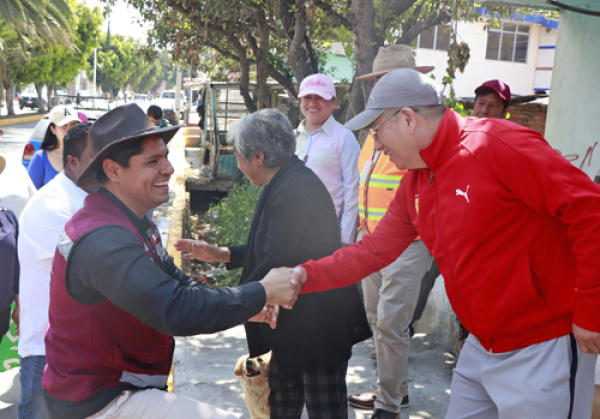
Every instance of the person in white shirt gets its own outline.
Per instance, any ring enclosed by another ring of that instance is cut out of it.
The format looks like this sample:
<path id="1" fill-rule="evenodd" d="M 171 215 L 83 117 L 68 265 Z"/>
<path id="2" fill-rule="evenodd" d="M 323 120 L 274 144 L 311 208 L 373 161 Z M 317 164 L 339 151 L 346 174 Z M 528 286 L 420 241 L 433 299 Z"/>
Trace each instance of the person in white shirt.
<path id="1" fill-rule="evenodd" d="M 346 246 L 354 242 L 355 229 L 358 212 L 359 174 L 357 169 L 360 150 L 357 140 L 351 132 L 336 121 L 332 114 L 336 104 L 336 90 L 331 78 L 322 74 L 314 74 L 305 78 L 300 84 L 299 95 L 301 102 L 300 110 L 305 118 L 299 125 L 296 131 L 296 154 L 321 180 L 329 191 L 335 207 L 337 216 L 340 221 L 342 245 Z"/>
<path id="2" fill-rule="evenodd" d="M 20 379 L 21 385 L 21 397 L 18 408 L 18 419 L 36 419 L 45 417 L 45 410 L 42 396 L 43 392 L 41 382 L 44 367 L 46 363 L 44 337 L 48 325 L 49 285 L 52 262 L 59 239 L 66 223 L 83 205 L 87 192 L 76 186 L 75 182 L 94 156 L 87 140 L 90 123 L 77 125 L 69 130 L 64 140 L 63 171 L 35 194 L 25 207 L 19 219 L 18 254 L 20 262 L 20 335 L 18 350 L 21 361 Z"/>
<path id="3" fill-rule="evenodd" d="M 14 158 L 6 158 L 0 155 L 0 202 L 12 210 L 17 218 L 18 218 L 29 199 L 32 197 L 37 190 L 34 185 L 20 159 Z M 0 145 L 2 142 L 2 137 L 4 132 L 0 129 Z"/>

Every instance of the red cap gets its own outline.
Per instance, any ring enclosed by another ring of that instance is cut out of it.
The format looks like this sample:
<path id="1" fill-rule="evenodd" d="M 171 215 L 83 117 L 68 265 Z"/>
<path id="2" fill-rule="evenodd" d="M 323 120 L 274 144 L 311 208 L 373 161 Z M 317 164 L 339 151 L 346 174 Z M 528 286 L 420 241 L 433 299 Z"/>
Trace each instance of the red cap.
<path id="1" fill-rule="evenodd" d="M 490 80 L 485 82 L 474 90 L 476 95 L 480 92 L 484 90 L 491 90 L 497 93 L 500 98 L 508 102 L 509 106 L 511 101 L 511 96 L 510 89 L 508 85 L 499 80 Z"/>

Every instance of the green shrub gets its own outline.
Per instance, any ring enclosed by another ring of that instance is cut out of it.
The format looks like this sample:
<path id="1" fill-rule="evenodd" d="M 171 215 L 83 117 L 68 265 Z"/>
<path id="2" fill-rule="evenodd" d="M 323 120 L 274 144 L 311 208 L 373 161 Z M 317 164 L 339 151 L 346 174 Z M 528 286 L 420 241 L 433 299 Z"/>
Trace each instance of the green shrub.
<path id="1" fill-rule="evenodd" d="M 262 188 L 251 184 L 245 177 L 244 179 L 234 186 L 227 196 L 221 200 L 218 204 L 211 206 L 205 218 L 205 223 L 210 224 L 209 235 L 204 239 L 214 244 L 220 246 L 232 246 L 245 244 L 247 240 L 251 225 L 255 207 Z M 214 273 L 219 275 L 215 276 L 215 286 L 237 286 L 241 275 L 241 268 L 231 271 L 223 270 L 215 270 Z"/>

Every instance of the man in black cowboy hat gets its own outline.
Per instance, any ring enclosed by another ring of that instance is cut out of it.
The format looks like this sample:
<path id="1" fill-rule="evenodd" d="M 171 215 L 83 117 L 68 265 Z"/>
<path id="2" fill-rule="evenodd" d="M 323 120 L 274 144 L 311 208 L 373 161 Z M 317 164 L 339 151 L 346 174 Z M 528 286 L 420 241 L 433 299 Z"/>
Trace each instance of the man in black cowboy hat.
<path id="1" fill-rule="evenodd" d="M 168 200 L 168 181 L 174 170 L 167 158 L 167 144 L 180 127 L 156 128 L 136 104 L 117 107 L 98 119 L 90 129 L 89 138 L 95 157 L 76 182 L 80 187 L 100 182 L 100 189 L 86 198 L 85 205 L 66 225 L 55 254 L 50 289 L 49 325 L 46 337 L 47 368 L 43 376 L 44 397 L 50 418 L 126 418 L 134 414 L 148 418 L 182 417 L 189 418 L 234 418 L 231 414 L 187 398 L 164 392 L 174 349 L 173 337 L 216 332 L 252 319 L 266 321 L 265 304 L 293 304 L 297 293 L 286 282 L 262 281 L 233 288 L 209 289 L 178 270 L 163 248 L 156 227 L 144 214 Z"/>

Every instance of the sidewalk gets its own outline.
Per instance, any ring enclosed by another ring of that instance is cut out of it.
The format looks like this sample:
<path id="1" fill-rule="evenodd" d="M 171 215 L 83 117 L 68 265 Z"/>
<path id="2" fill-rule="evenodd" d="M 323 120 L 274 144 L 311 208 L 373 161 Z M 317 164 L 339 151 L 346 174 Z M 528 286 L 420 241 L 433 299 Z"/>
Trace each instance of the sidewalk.
<path id="1" fill-rule="evenodd" d="M 211 335 L 202 335 L 176 339 L 176 346 L 174 362 L 175 392 L 236 413 L 243 419 L 250 418 L 243 399 L 241 386 L 233 371 L 237 358 L 247 353 L 244 330 L 241 325 L 229 330 Z M 449 401 L 451 373 L 454 366 L 454 357 L 444 352 L 428 335 L 416 334 L 412 340 L 407 381 L 409 385 L 410 404 L 401 414 L 402 419 L 443 419 Z M 181 255 L 174 251 L 173 244 L 181 235 L 183 212 L 185 205 L 185 180 L 183 174 L 185 166 L 185 138 L 178 134 L 169 144 L 171 162 L 176 169 L 170 183 L 170 201 L 153 211 L 153 216 L 169 253 L 177 264 L 181 266 Z M 369 390 L 377 383 L 376 372 L 376 362 L 369 357 L 373 349 L 372 340 L 355 345 L 349 364 L 347 379 L 349 394 L 361 393 Z M 18 368 L 0 374 L 0 419 L 16 419 L 20 391 Z M 372 411 L 349 408 L 349 419 L 369 419 Z"/>
<path id="2" fill-rule="evenodd" d="M 177 343 L 175 355 L 175 393 L 191 397 L 240 415 L 240 419 L 250 419 L 242 394 L 241 386 L 233 371 L 237 359 L 247 353 L 244 330 L 242 325 L 226 331 L 211 335 L 203 335 L 176 339 Z M 443 353 L 442 349 L 431 342 L 426 335 L 417 334 L 412 340 L 409 361 L 408 377 L 410 404 L 408 408 L 402 410 L 401 415 L 402 419 L 443 419 L 449 402 L 451 373 L 454 366 L 454 356 Z M 376 362 L 370 358 L 373 347 L 372 340 L 355 345 L 349 364 L 347 379 L 349 394 L 360 393 L 370 390 L 376 383 Z M 369 419 L 372 411 L 349 407 L 349 419 Z M 302 417 L 308 418 L 305 412 Z"/>
<path id="3" fill-rule="evenodd" d="M 233 371 L 237 358 L 247 353 L 244 330 L 241 325 L 229 330 L 211 335 L 201 335 L 176 339 L 175 362 L 174 370 L 175 380 L 175 393 L 199 400 L 237 414 L 242 419 L 251 419 L 241 393 L 241 386 Z M 409 385 L 410 406 L 402 411 L 400 416 L 404 419 L 443 419 L 449 401 L 451 373 L 454 366 L 454 357 L 443 353 L 442 349 L 431 342 L 426 335 L 417 334 L 412 340 L 407 381 Z M 369 358 L 373 348 L 372 340 L 355 345 L 349 364 L 347 379 L 349 394 L 369 391 L 376 383 L 376 361 Z M 16 419 L 20 389 L 18 368 L 0 374 L 0 419 Z M 370 419 L 371 410 L 356 409 L 349 407 L 349 419 Z M 302 417 L 308 418 L 305 412 Z"/>

